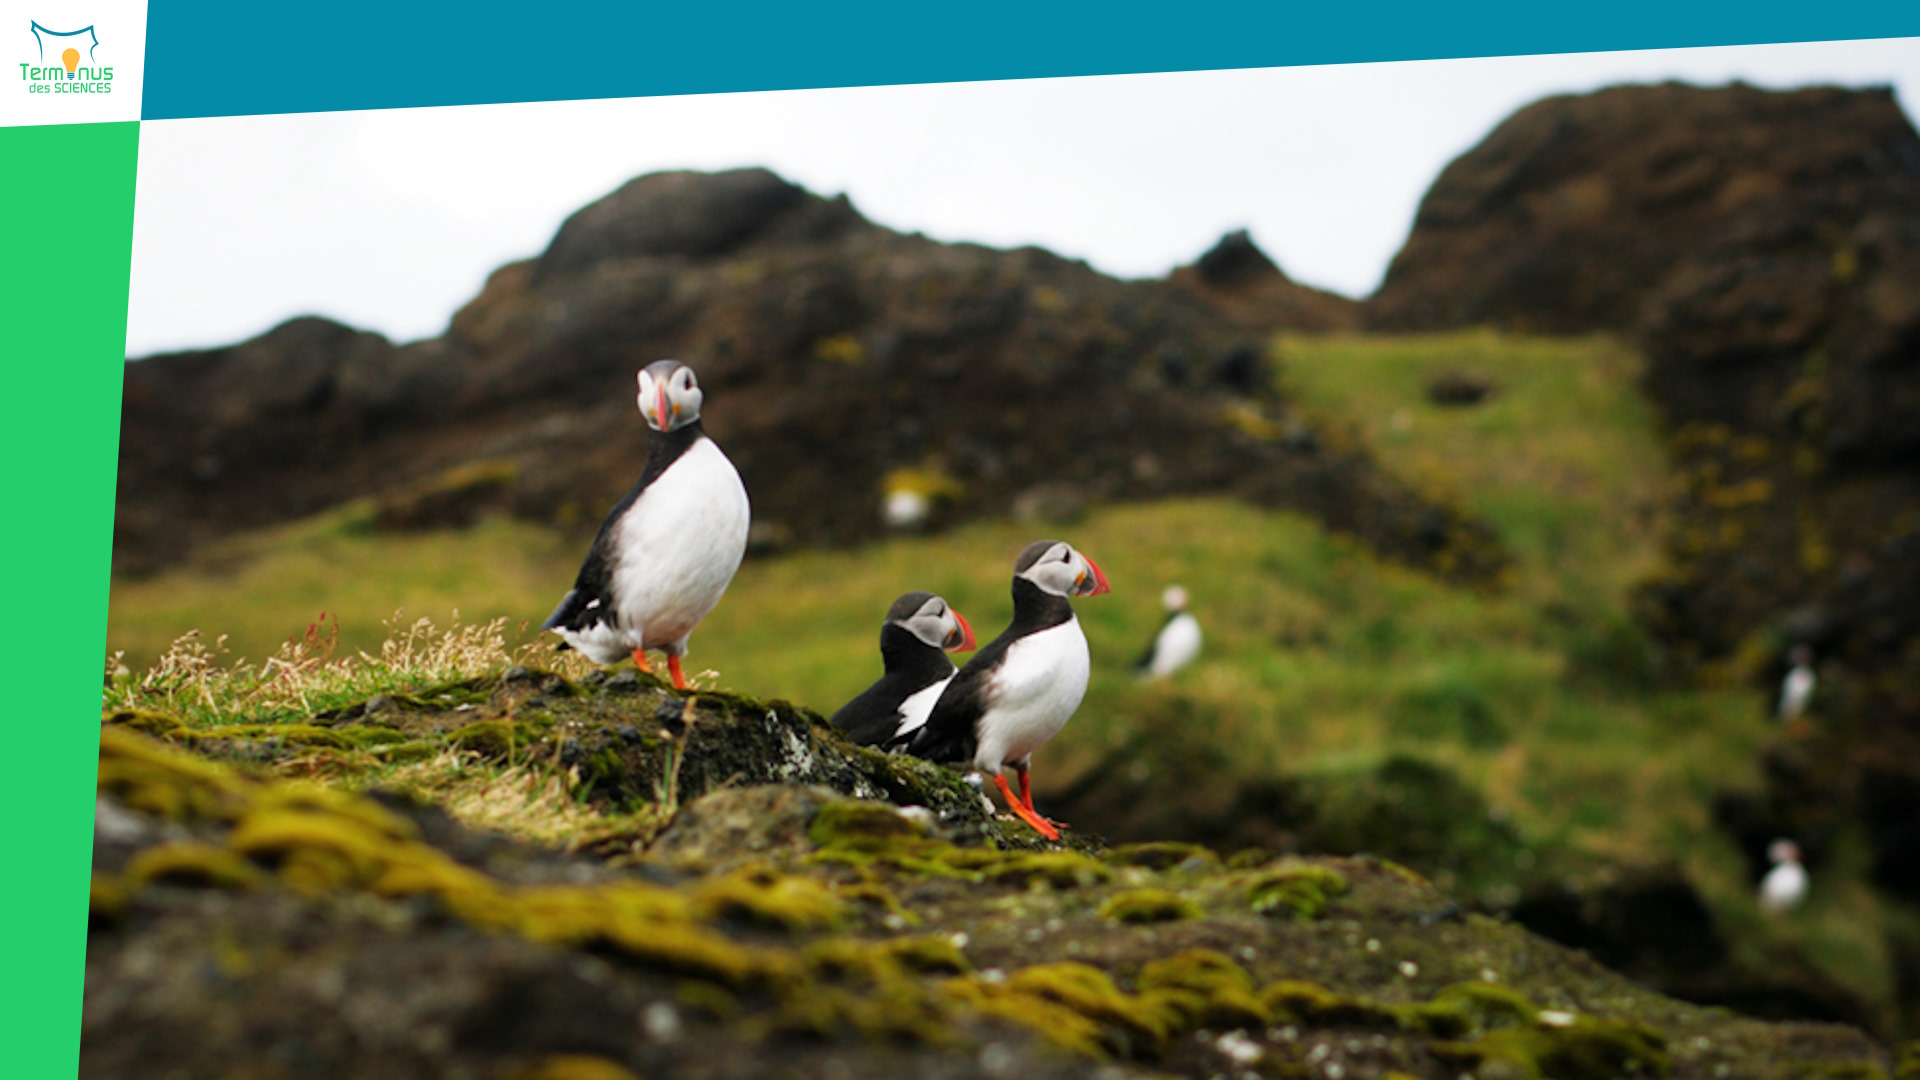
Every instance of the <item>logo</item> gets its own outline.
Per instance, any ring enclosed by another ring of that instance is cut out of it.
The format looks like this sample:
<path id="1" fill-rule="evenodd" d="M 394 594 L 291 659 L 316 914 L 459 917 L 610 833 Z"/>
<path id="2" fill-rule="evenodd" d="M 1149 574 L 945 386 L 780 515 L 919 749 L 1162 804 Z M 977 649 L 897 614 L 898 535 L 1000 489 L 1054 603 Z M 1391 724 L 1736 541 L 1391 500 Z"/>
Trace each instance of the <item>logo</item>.
<path id="1" fill-rule="evenodd" d="M 96 52 L 99 42 L 93 26 L 71 31 L 53 31 L 33 21 L 30 29 L 36 44 L 36 62 L 20 62 L 21 77 L 30 94 L 106 94 L 112 91 L 113 68 L 97 64 Z"/>

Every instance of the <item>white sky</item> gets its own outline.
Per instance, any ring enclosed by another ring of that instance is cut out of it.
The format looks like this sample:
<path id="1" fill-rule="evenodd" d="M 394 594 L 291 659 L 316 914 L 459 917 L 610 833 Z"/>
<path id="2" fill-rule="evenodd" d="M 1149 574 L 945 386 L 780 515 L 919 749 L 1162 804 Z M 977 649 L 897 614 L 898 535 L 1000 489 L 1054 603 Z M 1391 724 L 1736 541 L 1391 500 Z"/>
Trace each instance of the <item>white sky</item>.
<path id="1" fill-rule="evenodd" d="M 404 341 L 435 336 L 498 264 L 540 253 L 566 215 L 636 175 L 659 169 L 765 165 L 820 194 L 847 193 L 867 218 L 896 229 L 1001 246 L 1035 243 L 1122 277 L 1157 276 L 1196 257 L 1225 231 L 1242 226 L 1295 279 L 1360 297 L 1372 291 L 1404 238 L 1420 197 L 1441 169 L 1517 108 L 1546 94 L 1673 78 L 1700 83 L 1893 85 L 1910 119 L 1920 103 L 1920 38 L 1894 40 L 1485 59 L 148 122 L 142 124 L 128 334 L 128 355 L 237 342 L 296 314 L 318 313 Z"/>

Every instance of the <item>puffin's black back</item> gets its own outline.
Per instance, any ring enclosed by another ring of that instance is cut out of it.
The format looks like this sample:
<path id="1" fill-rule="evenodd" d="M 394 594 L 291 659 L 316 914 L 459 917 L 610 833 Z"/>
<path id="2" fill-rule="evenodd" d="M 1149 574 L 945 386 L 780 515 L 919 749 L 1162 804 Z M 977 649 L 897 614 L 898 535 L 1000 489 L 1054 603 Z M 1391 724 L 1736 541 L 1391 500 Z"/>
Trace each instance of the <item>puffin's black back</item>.
<path id="1" fill-rule="evenodd" d="M 615 608 L 611 594 L 614 553 L 612 548 L 614 527 L 619 520 L 636 502 L 649 486 L 705 435 L 701 422 L 697 419 L 671 432 L 652 434 L 647 462 L 637 482 L 613 507 L 601 525 L 578 574 L 576 582 L 541 628 L 579 630 L 604 620 Z M 601 601 L 598 607 L 589 606 L 596 600 Z"/>
<path id="2" fill-rule="evenodd" d="M 925 725 L 903 744 L 908 752 L 938 763 L 970 762 L 977 748 L 977 723 L 992 705 L 987 690 L 995 673 L 1005 661 L 1009 649 L 1021 639 L 1039 631 L 1066 623 L 1075 616 L 1068 599 L 1046 592 L 1025 578 L 1013 578 L 1014 618 L 1010 626 L 984 648 L 956 674 L 941 695 Z"/>
<path id="3" fill-rule="evenodd" d="M 878 746 L 894 740 L 900 720 L 899 706 L 909 697 L 951 676 L 955 668 L 942 649 L 925 643 L 910 631 L 889 620 L 881 629 L 881 650 L 885 672 L 881 678 L 831 716 L 831 722 L 861 746 Z M 888 619 L 911 616 L 931 594 L 916 594 L 921 598 L 901 614 L 896 614 L 901 605 L 897 603 Z"/>
<path id="4" fill-rule="evenodd" d="M 1178 610 L 1167 611 L 1165 617 L 1148 643 L 1144 651 L 1134 663 L 1132 670 L 1137 673 L 1146 671 L 1152 663 L 1159 645 L 1160 637 L 1169 625 L 1184 612 Z"/>

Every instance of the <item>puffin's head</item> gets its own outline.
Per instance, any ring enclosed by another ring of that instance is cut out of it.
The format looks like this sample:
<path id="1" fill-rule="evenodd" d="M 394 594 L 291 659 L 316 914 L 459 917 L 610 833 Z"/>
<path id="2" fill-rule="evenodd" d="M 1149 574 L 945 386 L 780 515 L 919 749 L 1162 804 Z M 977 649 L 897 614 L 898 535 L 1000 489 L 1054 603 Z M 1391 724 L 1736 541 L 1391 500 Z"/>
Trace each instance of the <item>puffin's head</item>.
<path id="1" fill-rule="evenodd" d="M 1802 856 L 1799 847 L 1792 840 L 1780 839 L 1773 842 L 1768 849 L 1768 858 L 1774 864 L 1798 863 Z"/>
<path id="2" fill-rule="evenodd" d="M 1188 593 L 1182 586 L 1175 584 L 1168 587 L 1163 593 L 1163 606 L 1170 612 L 1181 612 L 1187 609 L 1189 601 Z"/>
<path id="3" fill-rule="evenodd" d="M 888 612 L 886 622 L 903 628 L 928 645 L 950 652 L 964 652 L 976 648 L 975 638 L 968 622 L 939 596 L 921 591 L 906 593 L 896 600 Z"/>
<path id="4" fill-rule="evenodd" d="M 663 432 L 670 432 L 698 420 L 703 396 L 692 370 L 684 364 L 671 359 L 654 362 L 639 372 L 637 403 L 650 428 Z"/>
<path id="5" fill-rule="evenodd" d="M 1095 563 L 1065 542 L 1057 541 L 1038 541 L 1028 546 L 1016 560 L 1015 579 L 1026 579 L 1044 591 L 1058 596 L 1069 597 L 1101 595 L 1109 591 L 1108 579 Z"/>

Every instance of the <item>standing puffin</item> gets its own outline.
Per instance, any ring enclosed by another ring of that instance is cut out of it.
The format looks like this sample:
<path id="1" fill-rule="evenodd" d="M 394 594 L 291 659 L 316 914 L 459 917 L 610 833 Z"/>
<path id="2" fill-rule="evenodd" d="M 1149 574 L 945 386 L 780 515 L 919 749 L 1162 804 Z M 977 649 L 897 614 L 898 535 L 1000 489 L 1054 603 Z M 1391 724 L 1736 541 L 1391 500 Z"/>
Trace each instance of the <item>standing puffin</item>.
<path id="1" fill-rule="evenodd" d="M 739 567 L 745 550 L 750 514 L 748 498 L 734 465 L 704 431 L 699 416 L 703 396 L 691 368 L 672 360 L 659 360 L 638 373 L 638 405 L 653 433 L 646 465 L 634 487 L 615 505 L 601 526 L 574 585 L 541 628 L 554 630 L 596 664 L 614 664 L 630 654 L 641 671 L 649 671 L 645 650 L 664 652 L 674 687 L 687 688 L 680 662 L 690 633 L 718 602 Z"/>
<path id="2" fill-rule="evenodd" d="M 976 645 L 969 623 L 940 596 L 918 590 L 899 597 L 889 609 L 879 637 L 884 669 L 883 677 L 836 712 L 830 721 L 861 746 L 877 746 L 907 737 L 924 724 L 938 698 L 957 670 L 945 653 L 971 651 Z"/>
<path id="3" fill-rule="evenodd" d="M 1802 856 L 1798 845 L 1789 840 L 1781 839 L 1773 842 L 1768 848 L 1768 857 L 1774 865 L 1762 881 L 1759 894 L 1759 904 L 1763 911 L 1773 915 L 1785 914 L 1799 907 L 1805 900 L 1809 886 L 1809 877 L 1801 861 Z"/>
<path id="4" fill-rule="evenodd" d="M 957 764 L 992 775 L 1010 809 L 1047 839 L 1058 840 L 1059 830 L 1033 808 L 1030 790 L 1030 755 L 1064 727 L 1083 699 L 1090 673 L 1090 659 L 1086 640 L 1068 598 L 1107 594 L 1110 584 L 1097 565 L 1063 541 L 1042 541 L 1029 545 L 1017 559 L 1012 583 L 1013 623 L 954 676 L 940 696 L 925 724 L 903 742 L 908 752 L 936 762 Z M 1016 800 L 1001 771 L 1009 766 L 1019 775 L 1021 795 Z"/>
<path id="5" fill-rule="evenodd" d="M 1794 647 L 1790 654 L 1792 666 L 1783 680 L 1781 693 L 1777 707 L 1777 717 L 1784 721 L 1794 721 L 1804 715 L 1816 687 L 1816 676 L 1812 665 L 1813 655 L 1810 647 L 1803 644 Z"/>
<path id="6" fill-rule="evenodd" d="M 1167 677 L 1196 658 L 1203 642 L 1199 622 L 1188 610 L 1188 593 L 1178 584 L 1168 587 L 1163 594 L 1163 603 L 1168 615 L 1144 655 L 1135 663 L 1135 672 L 1142 680 L 1155 680 Z"/>

